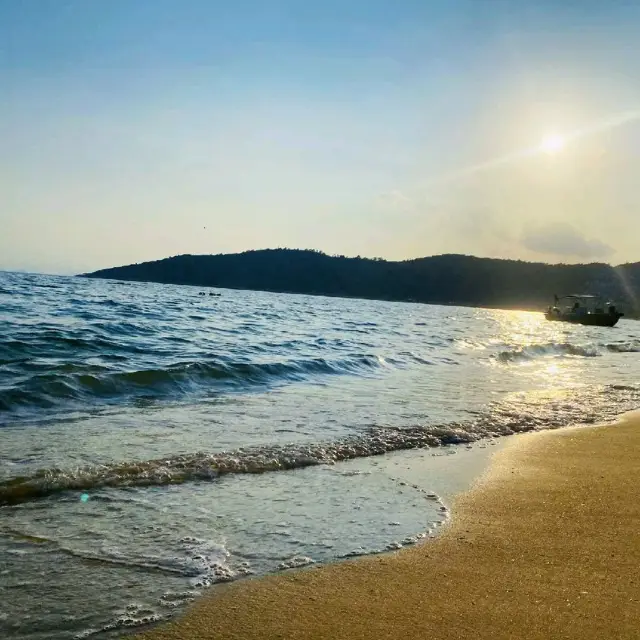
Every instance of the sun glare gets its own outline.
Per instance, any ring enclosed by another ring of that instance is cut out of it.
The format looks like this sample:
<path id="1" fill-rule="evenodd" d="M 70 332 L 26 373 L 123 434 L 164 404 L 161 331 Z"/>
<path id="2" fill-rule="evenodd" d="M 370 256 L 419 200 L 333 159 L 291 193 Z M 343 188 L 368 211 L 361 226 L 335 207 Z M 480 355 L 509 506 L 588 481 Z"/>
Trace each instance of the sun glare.
<path id="1" fill-rule="evenodd" d="M 540 150 L 548 155 L 552 155 L 557 153 L 561 151 L 565 146 L 565 137 L 555 134 L 544 137 L 540 144 Z"/>

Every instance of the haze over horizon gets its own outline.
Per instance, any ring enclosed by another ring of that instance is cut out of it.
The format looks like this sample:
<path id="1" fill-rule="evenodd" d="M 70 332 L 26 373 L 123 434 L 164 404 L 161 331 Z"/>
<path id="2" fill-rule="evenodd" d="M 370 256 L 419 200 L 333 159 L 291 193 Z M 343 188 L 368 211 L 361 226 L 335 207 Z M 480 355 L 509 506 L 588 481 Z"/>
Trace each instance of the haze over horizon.
<path id="1" fill-rule="evenodd" d="M 402 259 L 449 253 L 550 262 L 630 262 L 639 260 L 640 194 L 636 186 L 640 141 L 640 8 L 623 1 L 570 3 L 548 0 L 433 1 L 356 0 L 347 6 L 334 0 L 315 5 L 292 0 L 246 0 L 224 4 L 204 0 L 89 3 L 81 1 L 0 2 L 0 218 L 0 269 L 77 273 L 184 254 L 213 254 L 282 246 L 319 249 L 328 253 Z"/>

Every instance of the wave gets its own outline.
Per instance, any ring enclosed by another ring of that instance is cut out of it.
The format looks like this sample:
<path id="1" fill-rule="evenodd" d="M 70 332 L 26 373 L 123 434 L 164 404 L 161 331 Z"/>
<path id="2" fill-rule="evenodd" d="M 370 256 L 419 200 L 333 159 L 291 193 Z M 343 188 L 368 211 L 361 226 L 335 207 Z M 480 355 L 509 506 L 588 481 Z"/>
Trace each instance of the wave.
<path id="1" fill-rule="evenodd" d="M 356 458 L 375 456 L 402 450 L 462 444 L 535 430 L 558 428 L 572 424 L 589 424 L 599 421 L 611 420 L 620 413 L 637 407 L 640 388 L 624 385 L 609 385 L 571 403 L 559 401 L 541 396 L 533 403 L 512 401 L 495 407 L 492 411 L 471 421 L 443 424 L 403 427 L 374 426 L 357 435 L 326 443 L 301 443 L 243 448 L 231 451 L 193 453 L 143 461 L 129 461 L 65 469 L 44 468 L 29 476 L 21 476 L 0 482 L 0 505 L 16 504 L 68 491 L 86 491 L 109 487 L 120 488 L 173 485 L 196 481 L 214 481 L 227 474 L 258 474 L 335 463 Z M 595 402 L 597 394 L 608 402 Z M 590 406 L 588 417 L 584 413 L 584 406 Z"/>
<path id="2" fill-rule="evenodd" d="M 475 441 L 480 435 L 453 427 L 416 427 L 407 429 L 378 428 L 360 436 L 326 444 L 301 444 L 241 449 L 229 452 L 213 453 L 197 453 L 139 462 L 128 462 L 70 469 L 44 469 L 29 477 L 19 477 L 0 483 L 0 504 L 13 504 L 69 490 L 87 491 L 105 487 L 135 487 L 179 484 L 190 481 L 213 480 L 225 474 L 257 474 L 273 471 L 296 469 L 321 464 L 329 464 L 358 457 L 366 457 L 403 449 L 436 446 L 443 444 Z"/>
<path id="3" fill-rule="evenodd" d="M 541 357 L 559 356 L 592 357 L 598 357 L 600 354 L 596 348 L 581 346 L 569 343 L 553 343 L 547 343 L 533 344 L 503 351 L 497 354 L 495 358 L 504 363 L 526 361 Z"/>
<path id="4" fill-rule="evenodd" d="M 629 353 L 640 352 L 640 340 L 632 340 L 634 341 L 627 342 L 609 343 L 604 345 L 607 350 L 611 352 L 618 353 Z"/>
<path id="5" fill-rule="evenodd" d="M 8 361 L 12 361 L 31 358 L 49 358 L 61 355 L 67 357 L 78 357 L 108 354 L 113 352 L 130 354 L 144 354 L 148 352 L 143 348 L 121 342 L 124 333 L 120 328 L 120 333 L 111 339 L 95 334 L 84 337 L 68 335 L 63 332 L 55 330 L 41 331 L 35 338 L 27 335 L 24 339 L 16 338 L 0 342 L 0 358 Z"/>
<path id="6" fill-rule="evenodd" d="M 212 382 L 228 385 L 250 385 L 301 381 L 318 375 L 367 374 L 378 368 L 389 365 L 391 361 L 369 354 L 353 354 L 341 359 L 314 358 L 267 363 L 263 363 L 217 360 L 176 363 L 166 368 L 144 369 L 132 371 L 110 371 L 107 367 L 75 365 L 46 366 L 46 372 L 37 372 L 9 388 L 0 389 L 0 411 L 8 411 L 20 407 L 53 407 L 63 401 L 118 398 L 125 396 L 152 398 L 183 394 L 195 387 L 210 388 Z"/>
<path id="7" fill-rule="evenodd" d="M 527 361 L 542 357 L 560 357 L 564 356 L 585 357 L 597 357 L 602 355 L 600 348 L 612 353 L 631 353 L 640 352 L 640 340 L 632 340 L 625 342 L 605 343 L 583 346 L 565 342 L 561 343 L 547 343 L 533 344 L 501 351 L 495 356 L 499 361 L 506 363 Z"/>

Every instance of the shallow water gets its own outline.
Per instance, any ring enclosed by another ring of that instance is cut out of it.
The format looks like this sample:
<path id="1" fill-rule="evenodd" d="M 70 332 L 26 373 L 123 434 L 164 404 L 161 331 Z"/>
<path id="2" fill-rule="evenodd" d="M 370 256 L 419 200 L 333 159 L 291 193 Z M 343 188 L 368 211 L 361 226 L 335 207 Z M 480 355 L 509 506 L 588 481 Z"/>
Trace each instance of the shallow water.
<path id="1" fill-rule="evenodd" d="M 170 615 L 208 586 L 220 581 L 412 544 L 435 530 L 448 514 L 440 498 L 461 489 L 472 477 L 498 437 L 528 430 L 605 420 L 640 405 L 640 332 L 635 322 L 622 320 L 614 330 L 546 323 L 541 314 L 224 290 L 0 273 L 0 636 L 24 639 L 105 636 Z"/>

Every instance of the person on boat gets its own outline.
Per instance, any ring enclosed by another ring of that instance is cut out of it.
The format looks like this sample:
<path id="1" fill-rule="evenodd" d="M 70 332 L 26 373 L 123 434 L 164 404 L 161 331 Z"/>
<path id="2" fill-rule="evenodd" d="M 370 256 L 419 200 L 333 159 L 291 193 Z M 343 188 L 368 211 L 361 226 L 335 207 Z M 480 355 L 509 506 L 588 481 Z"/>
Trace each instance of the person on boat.
<path id="1" fill-rule="evenodd" d="M 579 302 L 580 301 L 576 301 L 573 306 L 572 311 L 573 314 L 578 315 L 582 315 L 586 313 L 586 308 L 582 307 Z"/>

